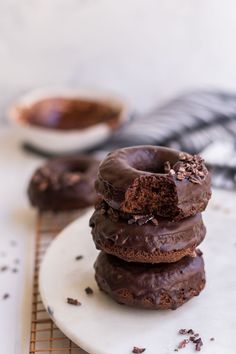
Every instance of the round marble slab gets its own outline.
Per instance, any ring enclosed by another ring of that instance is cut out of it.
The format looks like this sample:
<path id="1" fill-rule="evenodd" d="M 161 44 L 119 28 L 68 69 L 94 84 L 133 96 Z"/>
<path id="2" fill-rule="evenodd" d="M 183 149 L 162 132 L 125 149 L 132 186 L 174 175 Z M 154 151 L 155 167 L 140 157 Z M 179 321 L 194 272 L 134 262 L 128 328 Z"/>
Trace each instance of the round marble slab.
<path id="1" fill-rule="evenodd" d="M 42 264 L 40 274 L 40 288 L 43 301 L 51 316 L 59 328 L 74 342 L 90 354 L 131 354 L 134 346 L 146 348 L 145 354 L 168 354 L 174 352 L 178 345 L 185 337 L 177 333 L 180 328 L 190 328 L 199 333 L 203 341 L 202 353 L 207 354 L 235 354 L 236 342 L 235 330 L 236 326 L 236 248 L 235 219 L 230 210 L 223 207 L 217 202 L 222 202 L 225 194 L 217 194 L 217 198 L 213 201 L 204 216 L 208 231 L 206 239 L 200 248 L 204 252 L 207 280 L 206 288 L 200 295 L 174 311 L 161 311 L 139 310 L 120 305 L 115 302 L 99 290 L 94 279 L 94 271 L 93 266 L 97 253 L 93 243 L 88 223 L 92 210 L 87 213 L 69 226 L 56 238 L 49 248 Z M 67 304 L 67 297 L 76 298 L 81 302 L 81 306 L 75 306 Z M 183 350 L 184 354 L 195 353 L 194 344 L 189 343 Z M 95 292 L 91 295 L 87 295 L 84 289 L 89 286 Z M 75 260 L 78 255 L 84 256 L 79 260 Z M 212 336 L 215 340 L 211 341 Z"/>

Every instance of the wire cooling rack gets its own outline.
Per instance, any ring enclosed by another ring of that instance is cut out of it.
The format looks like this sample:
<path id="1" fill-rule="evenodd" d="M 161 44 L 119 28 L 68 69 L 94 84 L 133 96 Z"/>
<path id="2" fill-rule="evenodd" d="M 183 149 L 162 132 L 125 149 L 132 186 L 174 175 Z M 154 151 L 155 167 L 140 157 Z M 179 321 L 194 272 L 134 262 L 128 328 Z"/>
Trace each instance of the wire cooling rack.
<path id="1" fill-rule="evenodd" d="M 29 354 L 35 353 L 40 354 L 87 354 L 77 346 L 61 332 L 50 318 L 43 305 L 39 292 L 38 280 L 39 268 L 42 259 L 48 247 L 57 234 L 67 225 L 85 212 L 79 211 L 72 211 L 74 212 L 52 213 L 43 213 L 38 215 L 36 231 L 36 248 L 34 272 L 33 289 L 32 318 L 31 322 L 30 345 Z"/>

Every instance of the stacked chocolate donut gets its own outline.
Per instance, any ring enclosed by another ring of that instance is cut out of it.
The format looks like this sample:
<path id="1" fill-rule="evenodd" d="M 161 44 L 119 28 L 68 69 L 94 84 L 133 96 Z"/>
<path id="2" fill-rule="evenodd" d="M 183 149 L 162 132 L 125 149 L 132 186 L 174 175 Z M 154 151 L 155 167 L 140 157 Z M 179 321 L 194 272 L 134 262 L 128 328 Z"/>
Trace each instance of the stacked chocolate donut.
<path id="1" fill-rule="evenodd" d="M 127 305 L 155 309 L 175 309 L 194 296 L 198 295 L 205 285 L 204 265 L 201 252 L 195 248 L 202 242 L 205 236 L 206 230 L 202 220 L 201 212 L 205 209 L 211 196 L 210 175 L 201 157 L 162 147 L 148 146 L 138 146 L 114 151 L 107 156 L 100 165 L 95 187 L 101 198 L 90 221 L 94 243 L 101 252 L 95 263 L 96 280 L 100 288 L 118 302 Z"/>

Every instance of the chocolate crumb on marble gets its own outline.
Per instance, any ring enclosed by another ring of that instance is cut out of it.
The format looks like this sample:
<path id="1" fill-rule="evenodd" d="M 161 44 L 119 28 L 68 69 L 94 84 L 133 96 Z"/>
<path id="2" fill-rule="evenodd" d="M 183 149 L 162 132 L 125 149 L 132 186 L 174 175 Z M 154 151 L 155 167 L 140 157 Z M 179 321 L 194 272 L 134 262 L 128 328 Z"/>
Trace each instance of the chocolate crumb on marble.
<path id="1" fill-rule="evenodd" d="M 50 316 L 53 316 L 54 312 L 52 308 L 53 307 L 47 306 L 47 311 Z"/>
<path id="2" fill-rule="evenodd" d="M 80 260 L 84 258 L 83 255 L 79 255 L 75 257 L 76 262 L 77 261 Z"/>
<path id="3" fill-rule="evenodd" d="M 82 304 L 76 299 L 70 298 L 68 296 L 67 301 L 67 303 L 72 305 L 79 306 Z"/>
<path id="4" fill-rule="evenodd" d="M 88 287 L 87 288 L 86 286 L 85 291 L 87 295 L 92 295 L 93 293 L 93 292 L 92 288 Z"/>
<path id="5" fill-rule="evenodd" d="M 197 351 L 201 351 L 202 345 L 203 347 L 203 342 L 201 338 L 199 337 L 199 333 L 195 333 L 193 329 L 180 329 L 178 332 L 179 334 L 184 335 L 189 335 L 188 339 L 184 339 L 184 340 L 180 342 L 177 349 L 181 349 L 185 347 L 189 342 L 192 342 L 194 345 L 195 343 L 195 350 Z M 179 350 L 174 350 L 177 351 Z"/>
<path id="6" fill-rule="evenodd" d="M 178 349 L 182 349 L 186 347 L 186 346 L 189 342 L 189 340 L 187 339 L 185 339 L 178 344 Z"/>
<path id="7" fill-rule="evenodd" d="M 2 298 L 4 299 L 2 300 L 5 300 L 9 298 L 11 296 L 7 293 L 5 293 Z"/>
<path id="8" fill-rule="evenodd" d="M 18 269 L 17 268 L 13 268 L 12 271 L 12 273 L 18 273 Z"/>
<path id="9" fill-rule="evenodd" d="M 146 349 L 147 348 L 143 348 L 135 347 L 134 345 L 132 352 L 132 353 L 139 354 L 143 353 Z"/>
<path id="10" fill-rule="evenodd" d="M 195 345 L 195 350 L 197 351 L 201 351 L 201 349 L 203 345 L 202 339 L 200 338 L 199 338 L 194 341 Z"/>
<path id="11" fill-rule="evenodd" d="M 8 270 L 9 267 L 5 265 L 6 266 L 2 266 L 0 269 L 0 272 L 4 272 Z"/>
<path id="12" fill-rule="evenodd" d="M 214 341 L 215 339 L 216 338 L 212 337 L 211 336 L 210 341 Z"/>

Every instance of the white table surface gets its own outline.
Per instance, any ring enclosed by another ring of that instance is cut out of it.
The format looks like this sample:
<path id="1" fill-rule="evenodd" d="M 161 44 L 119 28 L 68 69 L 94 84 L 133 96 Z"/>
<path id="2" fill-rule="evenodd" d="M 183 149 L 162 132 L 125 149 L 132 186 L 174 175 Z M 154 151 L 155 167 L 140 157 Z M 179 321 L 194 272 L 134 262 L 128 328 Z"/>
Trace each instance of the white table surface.
<path id="1" fill-rule="evenodd" d="M 0 268 L 6 265 L 10 268 L 5 271 L 0 271 L 0 332 L 1 354 L 21 354 L 28 353 L 30 323 L 31 307 L 31 296 L 33 267 L 34 247 L 34 231 L 35 213 L 28 204 L 26 196 L 26 189 L 31 174 L 40 163 L 42 159 L 23 151 L 17 139 L 9 129 L 0 129 L 0 227 Z M 210 206 L 219 210 L 219 212 L 230 213 L 230 217 L 234 217 L 236 210 L 236 192 L 227 192 L 218 190 L 214 192 L 214 199 Z M 12 268 L 18 268 L 18 273 L 12 272 Z M 7 293 L 11 296 L 4 300 L 3 297 Z M 20 264 L 15 264 L 16 259 L 20 260 Z"/>
<path id="2" fill-rule="evenodd" d="M 23 152 L 18 141 L 12 132 L 6 129 L 1 129 L 0 132 L 0 236 L 0 268 L 6 265 L 10 268 L 5 271 L 0 272 L 0 332 L 1 354 L 20 354 L 27 353 L 29 335 L 31 308 L 31 298 L 34 246 L 34 232 L 35 212 L 29 207 L 26 196 L 27 183 L 32 172 L 41 160 L 32 155 Z M 3 297 L 6 293 L 10 294 L 9 298 L 4 300 Z M 13 273 L 12 268 L 17 268 L 19 272 Z M 15 259 L 19 259 L 20 263 L 15 265 Z"/>

